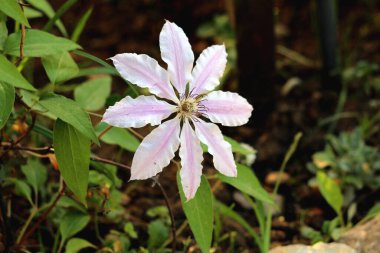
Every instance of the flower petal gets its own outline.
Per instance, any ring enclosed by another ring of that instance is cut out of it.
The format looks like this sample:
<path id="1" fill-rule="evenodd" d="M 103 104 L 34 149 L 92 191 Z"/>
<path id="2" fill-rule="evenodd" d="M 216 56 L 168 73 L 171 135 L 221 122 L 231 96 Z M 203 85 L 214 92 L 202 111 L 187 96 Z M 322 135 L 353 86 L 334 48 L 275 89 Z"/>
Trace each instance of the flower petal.
<path id="1" fill-rule="evenodd" d="M 214 91 L 209 93 L 201 103 L 205 107 L 205 111 L 204 115 L 209 118 L 212 122 L 216 123 L 220 123 L 225 126 L 238 126 L 247 123 L 251 115 L 253 109 L 252 105 L 248 103 L 246 99 L 236 93 L 219 91 Z"/>
<path id="2" fill-rule="evenodd" d="M 180 138 L 181 144 L 179 151 L 179 155 L 181 159 L 181 163 L 182 167 L 180 173 L 183 190 L 187 200 L 193 199 L 201 181 L 202 170 L 203 152 L 201 148 L 200 143 L 194 131 L 189 123 L 187 119 L 186 119 L 183 125 L 181 134 Z"/>
<path id="3" fill-rule="evenodd" d="M 113 106 L 110 106 L 105 112 L 102 120 L 108 124 L 113 126 L 125 128 L 134 127 L 141 127 L 147 125 L 147 124 L 156 125 L 160 124 L 162 120 L 166 118 L 176 111 L 176 106 L 170 104 L 164 101 L 158 100 L 153 96 L 140 96 L 134 99 L 131 97 L 127 96 Z"/>
<path id="4" fill-rule="evenodd" d="M 194 68 L 192 74 L 192 80 L 190 83 L 190 91 L 194 94 L 200 94 L 206 91 L 210 91 L 220 84 L 220 79 L 223 74 L 227 61 L 227 55 L 226 50 L 224 45 L 215 45 L 205 49 L 201 54 L 197 60 Z"/>
<path id="5" fill-rule="evenodd" d="M 174 23 L 166 21 L 161 31 L 159 40 L 160 44 L 161 56 L 164 61 L 168 64 L 168 70 L 172 83 L 177 90 L 181 95 L 185 93 L 186 85 L 191 79 L 191 70 L 193 66 L 194 56 L 188 39 L 183 30 Z"/>
<path id="6" fill-rule="evenodd" d="M 195 131 L 200 141 L 208 146 L 208 151 L 213 157 L 213 162 L 216 169 L 224 175 L 229 176 L 236 177 L 237 173 L 236 166 L 232 152 L 231 145 L 225 141 L 221 132 L 217 125 L 210 123 L 208 123 L 198 118 L 196 120 L 192 120 L 195 126 Z"/>
<path id="7" fill-rule="evenodd" d="M 177 117 L 173 119 L 165 122 L 152 131 L 148 136 L 146 136 L 135 153 L 132 163 L 131 170 L 131 176 L 130 180 L 137 180 L 146 179 L 154 176 L 170 163 L 171 159 L 175 156 L 175 153 L 178 149 L 180 142 L 180 121 Z"/>
<path id="8" fill-rule="evenodd" d="M 111 58 L 116 68 L 123 78 L 130 82 L 139 86 L 143 88 L 148 88 L 151 93 L 163 98 L 169 99 L 177 102 L 178 100 L 170 84 L 168 75 L 165 69 L 160 66 L 156 60 L 144 54 L 125 53 L 123 54 L 118 54 Z"/>

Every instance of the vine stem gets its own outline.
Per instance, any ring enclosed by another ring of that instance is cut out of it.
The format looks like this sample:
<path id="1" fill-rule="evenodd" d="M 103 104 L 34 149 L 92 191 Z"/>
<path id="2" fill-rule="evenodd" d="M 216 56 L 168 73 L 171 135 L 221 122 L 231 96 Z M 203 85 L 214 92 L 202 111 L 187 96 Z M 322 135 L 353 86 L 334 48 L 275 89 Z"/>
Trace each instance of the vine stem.
<path id="1" fill-rule="evenodd" d="M 167 208 L 168 208 L 171 221 L 172 235 L 172 253 L 175 253 L 176 249 L 176 232 L 175 221 L 173 213 L 168 196 L 164 188 L 159 181 L 157 177 L 154 177 L 153 179 L 155 183 L 160 189 L 164 197 Z"/>
<path id="2" fill-rule="evenodd" d="M 66 184 L 62 184 L 62 187 L 60 191 L 52 203 L 49 207 L 37 221 L 23 236 L 20 240 L 18 244 L 21 245 L 37 230 L 41 224 L 47 217 L 52 210 L 56 205 L 62 196 L 64 195 L 66 186 L 64 185 Z"/>

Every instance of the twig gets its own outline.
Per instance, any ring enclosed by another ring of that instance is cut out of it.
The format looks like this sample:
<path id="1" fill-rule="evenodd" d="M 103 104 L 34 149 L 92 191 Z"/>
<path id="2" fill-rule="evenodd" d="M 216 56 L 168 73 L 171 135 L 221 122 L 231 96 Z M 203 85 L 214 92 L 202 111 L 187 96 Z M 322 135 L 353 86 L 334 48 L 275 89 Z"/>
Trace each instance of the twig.
<path id="1" fill-rule="evenodd" d="M 63 184 L 61 189 L 60 191 L 56 197 L 53 202 L 49 207 L 37 221 L 31 228 L 31 229 L 27 231 L 23 237 L 21 239 L 19 243 L 19 245 L 21 245 L 37 230 L 42 222 L 46 219 L 48 215 L 56 205 L 62 196 L 64 195 L 66 186 Z"/>
<path id="2" fill-rule="evenodd" d="M 144 139 L 144 136 L 143 136 L 136 131 L 131 128 L 128 128 L 128 130 L 141 140 Z"/>
<path id="3" fill-rule="evenodd" d="M 157 177 L 153 177 L 153 179 L 155 183 L 160 189 L 164 197 L 167 208 L 168 208 L 171 221 L 172 233 L 172 252 L 175 253 L 176 249 L 176 230 L 174 217 L 173 213 L 169 200 L 168 196 L 164 188 L 160 183 Z"/>
<path id="4" fill-rule="evenodd" d="M 124 164 L 110 160 L 103 158 L 93 155 L 92 157 L 91 155 L 91 160 L 104 163 L 116 166 L 130 170 L 130 166 L 128 166 Z"/>
<path id="5" fill-rule="evenodd" d="M 33 112 L 31 112 L 32 118 L 32 122 L 31 124 L 26 131 L 13 142 L 11 142 L 11 145 L 6 148 L 0 156 L 0 160 L 9 150 L 13 149 L 13 147 L 17 145 L 24 139 L 28 136 L 34 127 L 36 120 L 36 114 Z"/>
<path id="6" fill-rule="evenodd" d="M 106 128 L 97 136 L 98 138 L 99 139 L 113 127 L 114 126 L 109 125 L 111 126 L 109 126 Z"/>

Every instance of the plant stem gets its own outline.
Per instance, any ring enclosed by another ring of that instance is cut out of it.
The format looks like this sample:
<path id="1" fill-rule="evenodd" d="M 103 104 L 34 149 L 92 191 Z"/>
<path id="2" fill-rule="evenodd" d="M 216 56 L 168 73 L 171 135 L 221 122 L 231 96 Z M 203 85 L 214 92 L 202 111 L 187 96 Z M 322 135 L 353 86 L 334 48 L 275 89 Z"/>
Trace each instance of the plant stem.
<path id="1" fill-rule="evenodd" d="M 156 184 L 160 189 L 164 197 L 165 201 L 166 204 L 169 211 L 170 219 L 171 219 L 172 235 L 172 252 L 175 253 L 176 249 L 176 230 L 174 217 L 172 209 L 170 204 L 169 199 L 166 192 L 164 188 L 160 183 L 156 177 L 154 177 L 154 180 Z"/>
<path id="2" fill-rule="evenodd" d="M 65 189 L 66 187 L 64 183 L 60 191 L 52 203 L 49 207 L 37 221 L 29 231 L 25 233 L 25 234 L 20 240 L 18 244 L 21 245 L 38 229 L 42 222 L 46 219 L 48 215 L 56 205 L 61 197 L 64 195 Z"/>
<path id="3" fill-rule="evenodd" d="M 35 216 L 38 212 L 38 209 L 34 206 L 33 205 L 31 212 L 26 221 L 19 234 L 17 238 L 16 243 L 19 244 L 21 239 L 22 239 L 26 231 L 26 230 L 29 226 L 31 222 Z"/>

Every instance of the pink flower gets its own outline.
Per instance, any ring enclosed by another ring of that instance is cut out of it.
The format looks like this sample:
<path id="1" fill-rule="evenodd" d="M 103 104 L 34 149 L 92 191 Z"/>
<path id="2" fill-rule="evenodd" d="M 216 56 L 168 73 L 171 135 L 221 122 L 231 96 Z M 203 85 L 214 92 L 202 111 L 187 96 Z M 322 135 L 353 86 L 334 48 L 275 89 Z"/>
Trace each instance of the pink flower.
<path id="1" fill-rule="evenodd" d="M 215 123 L 220 123 L 225 126 L 237 126 L 247 123 L 253 109 L 246 99 L 235 93 L 219 91 L 213 91 L 219 84 L 227 62 L 227 54 L 224 45 L 216 45 L 209 47 L 202 52 L 193 68 L 194 57 L 188 39 L 182 29 L 173 23 L 166 21 L 160 34 L 160 47 L 162 59 L 167 63 L 168 67 L 167 71 L 160 66 L 156 60 L 144 54 L 139 55 L 130 53 L 119 54 L 111 58 L 116 68 L 124 79 L 148 90 L 162 100 L 158 100 L 155 96 L 140 96 L 134 99 L 128 96 L 107 109 L 103 117 L 103 121 L 113 126 L 125 128 L 135 127 L 142 127 L 148 124 L 159 125 L 144 139 L 134 155 L 131 168 L 131 180 L 137 180 L 146 179 L 154 176 L 170 163 L 178 149 L 182 167 L 180 173 L 182 185 L 185 195 L 188 200 L 194 197 L 201 180 L 203 155 L 200 142 L 208 145 L 208 151 L 213 157 L 213 162 L 217 170 L 224 175 L 233 177 L 238 176 L 230 144 L 225 141 L 221 132 L 217 125 L 204 121 L 207 119 Z M 173 114 L 176 116 L 162 123 L 160 122 Z"/>

